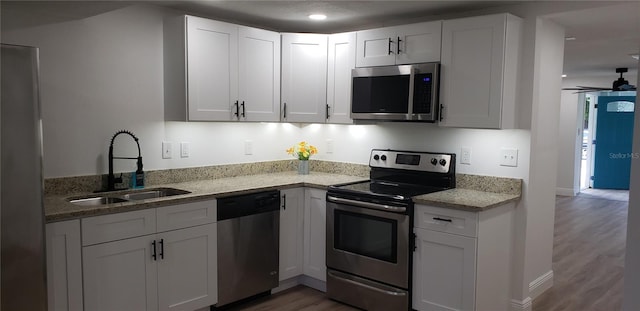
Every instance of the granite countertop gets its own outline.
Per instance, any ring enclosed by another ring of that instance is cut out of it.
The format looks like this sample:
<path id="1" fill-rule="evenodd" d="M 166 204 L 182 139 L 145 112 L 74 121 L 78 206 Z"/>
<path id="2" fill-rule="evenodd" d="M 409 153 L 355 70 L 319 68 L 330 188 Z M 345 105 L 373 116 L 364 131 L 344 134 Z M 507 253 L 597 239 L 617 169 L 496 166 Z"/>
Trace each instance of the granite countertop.
<path id="1" fill-rule="evenodd" d="M 85 217 L 137 210 L 218 198 L 227 196 L 252 193 L 261 191 L 299 187 L 311 187 L 325 189 L 330 185 L 368 180 L 367 176 L 363 177 L 321 172 L 312 172 L 308 175 L 299 175 L 293 171 L 266 174 L 259 174 L 155 185 L 147 187 L 147 189 L 168 187 L 191 191 L 188 194 L 111 204 L 99 206 L 82 206 L 70 203 L 68 199 L 82 198 L 103 195 L 107 193 L 79 193 L 63 195 L 46 195 L 44 202 L 46 222 L 53 222 Z M 421 204 L 479 212 L 520 199 L 521 180 L 510 179 L 503 191 L 498 192 L 484 191 L 487 189 L 474 190 L 463 188 L 457 188 L 414 197 L 415 204 Z M 486 185 L 494 177 L 481 177 L 479 184 Z M 463 186 L 475 187 L 473 183 L 462 183 Z M 116 196 L 122 193 L 110 192 L 108 196 Z"/>
<path id="2" fill-rule="evenodd" d="M 468 189 L 457 188 L 413 197 L 415 203 L 420 204 L 457 209 L 476 212 L 485 210 L 519 200 L 521 196 L 520 194 L 500 193 L 481 191 Z"/>
<path id="3" fill-rule="evenodd" d="M 79 193 L 64 195 L 47 195 L 44 200 L 45 218 L 47 223 L 84 217 L 116 213 L 176 204 L 180 204 L 214 198 L 268 190 L 298 187 L 311 187 L 326 189 L 329 185 L 368 180 L 368 178 L 355 176 L 316 172 L 312 172 L 308 175 L 298 175 L 296 171 L 265 174 L 251 175 L 168 184 L 148 186 L 147 189 L 170 187 L 190 191 L 190 194 L 109 204 L 100 206 L 81 206 L 67 202 L 71 199 L 105 195 L 108 193 Z M 117 196 L 119 192 L 109 192 L 108 196 Z"/>

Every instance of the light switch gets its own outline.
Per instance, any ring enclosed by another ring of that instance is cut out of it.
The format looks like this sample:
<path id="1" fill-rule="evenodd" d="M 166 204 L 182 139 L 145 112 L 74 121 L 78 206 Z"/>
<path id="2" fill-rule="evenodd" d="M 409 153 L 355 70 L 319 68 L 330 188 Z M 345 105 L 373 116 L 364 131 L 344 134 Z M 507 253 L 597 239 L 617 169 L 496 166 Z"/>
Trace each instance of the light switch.
<path id="1" fill-rule="evenodd" d="M 250 140 L 246 140 L 244 143 L 244 154 L 247 155 L 252 155 L 252 141 Z"/>
<path id="2" fill-rule="evenodd" d="M 517 167 L 518 153 L 518 149 L 512 148 L 503 148 L 501 149 L 500 158 L 500 165 L 502 166 Z"/>
<path id="3" fill-rule="evenodd" d="M 172 157 L 172 144 L 171 142 L 163 141 L 162 144 L 162 158 L 165 159 L 171 159 Z"/>
<path id="4" fill-rule="evenodd" d="M 188 158 L 189 156 L 189 143 L 187 142 L 181 142 L 180 146 L 181 148 L 181 157 L 184 158 Z"/>

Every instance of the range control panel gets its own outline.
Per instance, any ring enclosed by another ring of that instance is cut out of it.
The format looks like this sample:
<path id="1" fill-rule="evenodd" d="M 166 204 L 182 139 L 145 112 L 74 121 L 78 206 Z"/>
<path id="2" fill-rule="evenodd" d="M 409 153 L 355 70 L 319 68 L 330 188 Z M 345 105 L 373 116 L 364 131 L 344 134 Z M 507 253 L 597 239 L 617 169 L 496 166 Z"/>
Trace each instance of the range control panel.
<path id="1" fill-rule="evenodd" d="M 389 150 L 377 149 L 373 149 L 371 153 L 369 165 L 371 167 L 386 168 L 401 169 L 430 172 L 443 173 L 448 173 L 452 165 L 456 164 L 451 162 L 455 160 L 455 155 L 450 154 L 423 152 Z"/>

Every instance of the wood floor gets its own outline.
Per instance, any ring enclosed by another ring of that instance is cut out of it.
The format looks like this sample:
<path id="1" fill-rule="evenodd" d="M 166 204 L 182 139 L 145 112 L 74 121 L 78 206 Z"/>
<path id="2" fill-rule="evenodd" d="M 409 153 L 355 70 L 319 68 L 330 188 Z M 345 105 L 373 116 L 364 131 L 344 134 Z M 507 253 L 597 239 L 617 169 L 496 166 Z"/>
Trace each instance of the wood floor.
<path id="1" fill-rule="evenodd" d="M 621 309 L 626 230 L 627 208 L 628 202 L 610 199 L 618 196 L 601 199 L 607 195 L 601 193 L 572 197 L 557 197 L 556 204 L 554 246 L 553 256 L 554 286 L 533 301 L 533 311 L 612 311 Z M 326 298 L 323 293 L 303 286 L 299 286 L 288 290 L 230 310 L 235 311 L 268 311 L 272 310 L 285 311 L 318 311 L 322 310 L 341 311 L 358 310 Z"/>
<path id="2" fill-rule="evenodd" d="M 610 196 L 607 200 L 591 196 L 578 195 L 577 197 L 557 197 L 556 206 L 553 258 L 554 286 L 533 301 L 533 311 L 571 311 L 575 310 L 596 311 L 621 310 L 626 231 L 628 201 L 611 200 L 617 195 Z"/>

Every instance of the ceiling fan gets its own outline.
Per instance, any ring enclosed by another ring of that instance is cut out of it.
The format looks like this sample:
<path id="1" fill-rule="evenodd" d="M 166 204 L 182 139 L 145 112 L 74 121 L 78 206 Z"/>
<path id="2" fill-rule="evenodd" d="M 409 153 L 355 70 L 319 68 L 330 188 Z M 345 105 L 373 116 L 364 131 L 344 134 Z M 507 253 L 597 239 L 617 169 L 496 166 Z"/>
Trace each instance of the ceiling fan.
<path id="1" fill-rule="evenodd" d="M 572 90 L 577 91 L 576 93 L 592 92 L 605 91 L 636 91 L 636 86 L 629 84 L 629 82 L 623 78 L 623 73 L 627 72 L 629 68 L 616 68 L 616 73 L 620 73 L 620 77 L 614 81 L 611 88 L 600 87 L 580 86 L 573 87 L 567 88 L 563 88 L 563 90 Z"/>

